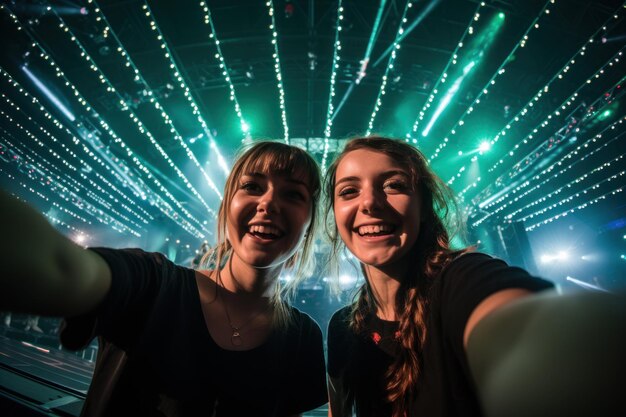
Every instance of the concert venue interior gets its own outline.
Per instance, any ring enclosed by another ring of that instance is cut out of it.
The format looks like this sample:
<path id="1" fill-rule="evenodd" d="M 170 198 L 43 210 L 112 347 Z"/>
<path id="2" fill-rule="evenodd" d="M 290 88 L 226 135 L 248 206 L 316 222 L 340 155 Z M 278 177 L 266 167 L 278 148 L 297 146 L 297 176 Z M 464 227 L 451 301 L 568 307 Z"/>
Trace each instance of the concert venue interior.
<path id="1" fill-rule="evenodd" d="M 611 291 L 625 286 L 626 256 L 626 98 L 626 8 L 622 0 L 241 0 L 102 0 L 2 1 L 0 12 L 2 47 L 0 58 L 0 178 L 3 189 L 34 206 L 61 232 L 82 246 L 137 247 L 162 253 L 178 264 L 189 266 L 204 242 L 215 243 L 216 217 L 226 176 L 239 147 L 260 138 L 281 141 L 305 148 L 325 170 L 348 138 L 372 134 L 396 137 L 422 149 L 434 171 L 455 191 L 463 208 L 468 233 L 455 244 L 470 245 L 554 282 L 561 291 Z M 0 406 L 19 415 L 78 415 L 93 371 L 97 344 L 77 353 L 59 348 L 58 319 L 3 313 L 0 325 Z M 339 278 L 324 270 L 325 241 L 316 242 L 317 270 L 300 288 L 293 303 L 316 319 L 324 331 L 331 313 L 350 301 L 354 290 L 361 282 L 348 264 Z M 333 280 L 341 285 L 340 294 L 329 290 Z M 307 415 L 327 415 L 325 406 Z"/>

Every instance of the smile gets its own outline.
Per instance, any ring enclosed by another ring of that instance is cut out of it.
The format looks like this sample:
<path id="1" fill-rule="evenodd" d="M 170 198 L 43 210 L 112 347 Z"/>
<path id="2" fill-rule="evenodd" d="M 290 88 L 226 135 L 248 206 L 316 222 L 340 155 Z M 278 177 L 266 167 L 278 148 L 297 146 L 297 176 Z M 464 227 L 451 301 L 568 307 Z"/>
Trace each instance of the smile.
<path id="1" fill-rule="evenodd" d="M 375 225 L 364 225 L 357 228 L 357 233 L 361 236 L 381 236 L 388 235 L 394 232 L 395 226 L 388 224 L 379 224 Z"/>
<path id="2" fill-rule="evenodd" d="M 283 236 L 284 234 L 278 227 L 271 225 L 253 225 L 249 226 L 248 232 L 252 235 L 259 238 L 264 239 L 277 239 Z"/>

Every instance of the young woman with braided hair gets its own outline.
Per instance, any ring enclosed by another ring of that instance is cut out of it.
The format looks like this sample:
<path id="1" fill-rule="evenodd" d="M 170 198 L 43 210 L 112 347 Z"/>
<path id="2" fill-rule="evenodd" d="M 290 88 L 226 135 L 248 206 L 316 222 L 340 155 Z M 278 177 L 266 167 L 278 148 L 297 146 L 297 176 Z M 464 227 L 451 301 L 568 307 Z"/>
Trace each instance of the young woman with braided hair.
<path id="1" fill-rule="evenodd" d="M 333 315 L 328 328 L 328 360 L 330 413 L 333 417 L 356 416 L 492 416 L 559 415 L 564 406 L 559 393 L 585 391 L 586 401 L 573 401 L 566 409 L 576 415 L 592 404 L 594 416 L 603 407 L 608 410 L 615 406 L 615 401 L 600 401 L 601 389 L 577 385 L 562 372 L 548 383 L 536 377 L 546 369 L 562 371 L 575 368 L 582 376 L 613 368 L 626 339 L 623 328 L 625 309 L 618 299 L 589 296 L 555 297 L 548 281 L 532 277 L 525 271 L 468 248 L 457 250 L 451 249 L 449 229 L 460 218 L 450 189 L 429 169 L 426 159 L 418 150 L 403 141 L 374 136 L 352 139 L 328 170 L 326 179 L 327 215 L 327 231 L 332 244 L 331 259 L 335 265 L 344 246 L 358 259 L 365 282 L 360 288 L 354 302 Z M 598 354 L 602 349 L 584 336 L 572 337 L 572 322 L 584 329 L 602 329 L 600 335 L 616 334 L 603 362 L 597 359 L 593 365 L 582 365 L 578 355 Z M 559 364 L 564 355 L 545 354 L 556 349 L 570 349 L 573 342 L 578 343 L 570 360 Z M 610 393 L 619 378 L 616 373 L 599 384 Z M 573 322 L 570 317 L 582 305 L 589 317 Z M 543 390 L 555 394 L 554 398 L 544 399 Z M 619 312 L 617 321 L 610 311 Z M 532 378 L 533 385 L 525 385 Z"/>

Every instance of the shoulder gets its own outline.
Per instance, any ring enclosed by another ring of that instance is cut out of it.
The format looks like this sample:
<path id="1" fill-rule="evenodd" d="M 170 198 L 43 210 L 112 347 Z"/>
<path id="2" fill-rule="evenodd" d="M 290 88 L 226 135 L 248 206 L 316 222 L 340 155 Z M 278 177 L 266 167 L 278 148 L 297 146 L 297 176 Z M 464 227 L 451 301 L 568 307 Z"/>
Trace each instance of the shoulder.
<path id="1" fill-rule="evenodd" d="M 442 271 L 440 276 L 443 287 L 467 286 L 471 287 L 482 283 L 492 285 L 498 289 L 504 288 L 517 287 L 524 288 L 533 291 L 539 291 L 553 287 L 553 284 L 543 279 L 533 276 L 527 271 L 521 268 L 509 265 L 501 259 L 495 258 L 487 254 L 479 252 L 467 252 L 452 260 Z"/>
<path id="2" fill-rule="evenodd" d="M 352 305 L 348 305 L 336 311 L 332 316 L 329 322 L 328 327 L 328 332 L 329 338 L 338 336 L 345 333 L 349 331 L 349 326 L 352 310 Z"/>
<path id="3" fill-rule="evenodd" d="M 321 337 L 321 329 L 318 323 L 308 314 L 303 312 L 296 308 L 292 306 L 288 306 L 288 310 L 290 315 L 290 326 L 292 330 L 297 332 L 302 335 L 306 335 L 317 336 Z"/>

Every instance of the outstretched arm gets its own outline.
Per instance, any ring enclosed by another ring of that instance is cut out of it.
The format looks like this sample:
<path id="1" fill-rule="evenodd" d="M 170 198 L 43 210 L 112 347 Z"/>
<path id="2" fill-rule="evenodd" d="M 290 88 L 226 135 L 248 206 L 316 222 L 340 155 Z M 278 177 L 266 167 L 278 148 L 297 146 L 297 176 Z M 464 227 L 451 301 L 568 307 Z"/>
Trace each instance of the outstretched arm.
<path id="1" fill-rule="evenodd" d="M 623 400 L 623 379 L 626 372 L 626 295 L 620 295 L 589 292 L 565 295 L 549 292 L 524 297 L 500 306 L 473 325 L 467 340 L 467 355 L 485 413 L 488 417 L 551 416 L 626 415 L 626 406 Z"/>
<path id="2" fill-rule="evenodd" d="M 63 316 L 69 317 L 85 313 L 96 307 L 109 290 L 111 279 L 109 267 L 101 257 L 75 244 L 54 229 L 43 216 L 31 207 L 0 190 L 0 302 L 0 310 L 26 312 L 35 314 Z"/>

